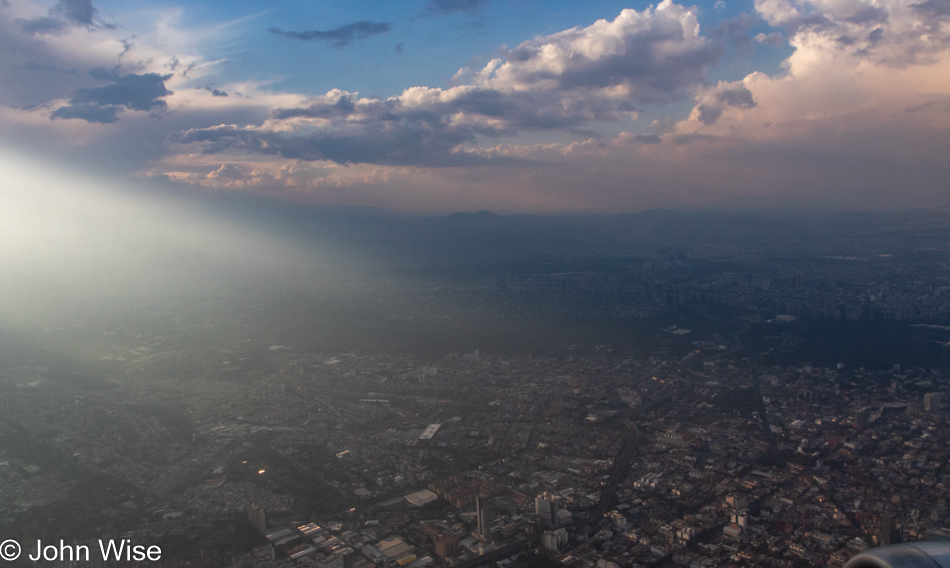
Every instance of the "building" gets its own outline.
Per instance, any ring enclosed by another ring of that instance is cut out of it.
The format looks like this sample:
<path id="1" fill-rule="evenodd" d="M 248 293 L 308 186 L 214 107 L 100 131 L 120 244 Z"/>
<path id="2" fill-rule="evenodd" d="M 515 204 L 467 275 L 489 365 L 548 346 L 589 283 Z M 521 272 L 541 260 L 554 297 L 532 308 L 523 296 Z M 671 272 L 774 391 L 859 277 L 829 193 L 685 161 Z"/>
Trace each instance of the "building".
<path id="1" fill-rule="evenodd" d="M 536 498 L 535 503 L 535 510 L 542 525 L 549 528 L 558 526 L 558 512 L 557 504 L 554 497 L 546 493 L 544 493 Z"/>
<path id="2" fill-rule="evenodd" d="M 932 392 L 930 393 L 926 393 L 923 398 L 923 403 L 924 411 L 929 412 L 937 412 L 940 410 L 941 402 L 941 394 L 937 392 Z"/>
<path id="3" fill-rule="evenodd" d="M 390 536 L 376 543 L 375 547 L 389 562 L 401 558 L 412 552 L 412 548 L 400 538 L 396 536 Z"/>
<path id="4" fill-rule="evenodd" d="M 738 510 L 745 509 L 748 505 L 748 496 L 744 494 L 732 494 L 727 496 L 725 501 L 727 506 L 733 509 Z"/>
<path id="5" fill-rule="evenodd" d="M 550 550 L 555 551 L 559 550 L 559 548 L 568 542 L 568 535 L 567 530 L 563 528 L 545 531 L 542 536 L 542 543 L 544 547 Z"/>
<path id="6" fill-rule="evenodd" d="M 458 536 L 453 534 L 443 534 L 435 537 L 435 551 L 438 556 L 443 559 L 453 556 L 459 552 L 459 543 Z"/>
<path id="7" fill-rule="evenodd" d="M 344 564 L 344 554 L 336 553 L 316 561 L 316 566 L 319 568 L 343 568 Z"/>
<path id="8" fill-rule="evenodd" d="M 481 539 L 488 540 L 490 537 L 490 530 L 488 512 L 488 497 L 483 495 L 476 498 L 477 533 Z"/>
<path id="9" fill-rule="evenodd" d="M 266 518 L 263 509 L 257 506 L 251 506 L 247 512 L 248 519 L 255 528 L 262 534 L 266 534 Z"/>
<path id="10" fill-rule="evenodd" d="M 620 529 L 624 529 L 628 528 L 629 524 L 628 520 L 623 514 L 616 510 L 613 510 L 607 513 L 607 518 L 615 525 Z"/>
<path id="11" fill-rule="evenodd" d="M 881 518 L 880 527 L 879 538 L 882 545 L 887 545 L 902 543 L 901 531 L 895 519 L 889 514 L 885 513 Z"/>
<path id="12" fill-rule="evenodd" d="M 408 494 L 404 498 L 409 504 L 415 507 L 421 507 L 438 499 L 438 496 L 434 493 L 426 489 L 425 489 Z"/>

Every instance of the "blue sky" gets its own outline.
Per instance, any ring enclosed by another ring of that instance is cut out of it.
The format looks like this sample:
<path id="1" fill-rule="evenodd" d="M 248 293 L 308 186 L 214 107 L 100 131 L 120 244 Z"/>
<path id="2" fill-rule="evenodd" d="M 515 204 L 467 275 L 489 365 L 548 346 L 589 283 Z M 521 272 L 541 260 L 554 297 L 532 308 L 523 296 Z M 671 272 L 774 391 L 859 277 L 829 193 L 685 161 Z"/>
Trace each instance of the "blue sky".
<path id="1" fill-rule="evenodd" d="M 448 87 L 458 68 L 477 62 L 485 63 L 506 46 L 513 47 L 526 40 L 578 26 L 584 27 L 600 19 L 611 19 L 628 7 L 642 12 L 650 3 L 602 2 L 598 3 L 508 1 L 480 2 L 475 9 L 434 14 L 428 3 L 298 1 L 294 2 L 205 2 L 189 4 L 182 14 L 182 28 L 200 30 L 233 21 L 233 35 L 227 41 L 210 41 L 201 46 L 206 58 L 229 60 L 217 73 L 217 82 L 249 80 L 272 81 L 275 87 L 291 91 L 321 94 L 335 88 L 383 98 L 414 86 Z M 730 57 L 710 70 L 712 80 L 740 78 L 751 69 L 778 71 L 780 62 L 792 52 L 785 46 L 753 44 L 735 54 L 735 46 L 729 42 Z M 300 41 L 269 33 L 271 27 L 288 31 L 333 30 L 361 20 L 389 24 L 389 31 L 354 41 L 345 47 L 334 47 L 333 41 Z M 708 30 L 755 10 L 752 1 L 733 1 L 727 4 L 708 2 L 695 4 L 701 25 Z M 102 2 L 100 11 L 118 21 L 123 13 L 138 10 L 152 11 L 157 6 L 176 9 L 174 2 Z M 756 33 L 774 31 L 761 19 L 750 31 Z"/>
<path id="2" fill-rule="evenodd" d="M 163 186 L 186 192 L 236 192 L 325 205 L 381 207 L 427 214 L 479 209 L 540 213 L 633 211 L 661 207 L 703 208 L 796 207 L 893 209 L 945 205 L 950 171 L 941 148 L 950 147 L 950 6 L 946 0 L 724 0 L 696 3 L 553 2 L 488 0 L 420 0 L 413 3 L 308 1 L 261 2 L 62 0 L 2 0 L 0 7 L 0 145 L 8 156 L 21 155 L 65 169 L 76 168 L 124 187 Z"/>

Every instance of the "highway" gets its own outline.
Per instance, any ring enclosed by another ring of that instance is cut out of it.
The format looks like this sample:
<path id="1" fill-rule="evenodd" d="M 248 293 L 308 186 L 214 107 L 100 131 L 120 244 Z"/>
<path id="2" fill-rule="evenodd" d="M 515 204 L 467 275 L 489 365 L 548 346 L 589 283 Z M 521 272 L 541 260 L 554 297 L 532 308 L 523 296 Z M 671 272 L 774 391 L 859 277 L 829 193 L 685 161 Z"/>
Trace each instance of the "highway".
<path id="1" fill-rule="evenodd" d="M 612 503 L 616 490 L 630 466 L 639 444 L 640 435 L 638 427 L 625 416 L 620 420 L 630 431 L 624 444 L 614 461 L 610 476 L 601 492 L 600 499 L 588 518 L 587 523 L 594 522 L 605 514 Z"/>
<path id="2" fill-rule="evenodd" d="M 636 411 L 644 412 L 652 409 L 684 394 L 693 388 L 692 382 L 684 388 L 667 394 L 652 401 L 648 404 L 638 409 L 628 411 L 620 420 L 628 428 L 629 433 L 620 451 L 614 461 L 610 476 L 601 491 L 600 499 L 588 518 L 583 524 L 590 524 L 600 519 L 612 505 L 616 490 L 628 471 L 636 454 L 640 438 L 640 433 L 638 427 L 631 419 Z"/>

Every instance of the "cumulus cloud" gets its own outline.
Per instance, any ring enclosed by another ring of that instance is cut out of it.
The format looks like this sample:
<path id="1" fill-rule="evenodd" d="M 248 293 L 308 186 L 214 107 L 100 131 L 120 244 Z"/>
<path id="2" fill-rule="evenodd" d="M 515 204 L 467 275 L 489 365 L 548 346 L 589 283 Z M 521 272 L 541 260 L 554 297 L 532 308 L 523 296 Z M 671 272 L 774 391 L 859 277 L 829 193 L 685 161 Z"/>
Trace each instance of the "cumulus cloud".
<path id="1" fill-rule="evenodd" d="M 914 5 L 894 1 L 863 8 L 857 0 L 795 4 L 769 0 L 758 14 L 777 29 L 749 39 L 754 17 L 741 18 L 709 34 L 726 41 L 790 42 L 795 51 L 779 74 L 752 73 L 740 80 L 706 85 L 704 61 L 714 60 L 721 46 L 691 33 L 688 9 L 659 6 L 652 12 L 622 14 L 617 19 L 530 40 L 480 68 L 461 69 L 452 88 L 416 87 L 384 100 L 336 90 L 295 105 L 276 107 L 265 123 L 187 130 L 168 140 L 174 151 L 220 161 L 220 156 L 272 159 L 271 176 L 259 189 L 292 188 L 336 204 L 439 210 L 486 208 L 521 211 L 635 210 L 650 207 L 808 203 L 869 207 L 924 205 L 942 199 L 950 169 L 940 151 L 950 143 L 950 55 L 935 48 L 936 37 L 907 30 L 927 31 L 922 13 L 939 17 L 942 4 L 934 0 Z M 640 108 L 690 95 L 696 101 L 687 120 L 655 119 L 653 134 L 626 133 L 567 144 L 518 145 L 511 136 L 527 130 L 581 130 L 602 121 L 636 116 Z M 201 183 L 254 189 L 250 166 L 239 180 L 214 180 L 201 173 Z M 295 164 L 294 176 L 276 173 L 287 162 Z M 347 186 L 346 193 L 325 193 L 330 186 Z M 354 166 L 326 171 L 333 161 Z"/>
<path id="2" fill-rule="evenodd" d="M 331 42 L 334 47 L 341 48 L 349 45 L 354 41 L 364 39 L 389 32 L 392 27 L 391 23 L 362 20 L 324 31 L 314 30 L 300 32 L 292 31 L 285 31 L 278 28 L 271 28 L 267 30 L 273 34 L 304 41 L 322 41 Z"/>
<path id="3" fill-rule="evenodd" d="M 92 159 L 108 149 L 112 163 L 199 188 L 289 193 L 327 203 L 431 210 L 600 211 L 750 202 L 759 199 L 878 206 L 924 205 L 945 199 L 950 169 L 943 154 L 950 145 L 950 53 L 948 0 L 758 0 L 756 16 L 742 17 L 701 35 L 694 10 L 667 1 L 644 11 L 626 10 L 614 19 L 530 39 L 484 65 L 462 68 L 447 88 L 413 87 L 380 99 L 338 89 L 316 96 L 277 92 L 262 83 L 222 82 L 211 74 L 212 63 L 201 58 L 171 19 L 134 40 L 93 23 L 14 0 L 0 15 L 0 133 L 43 149 L 59 144 Z M 754 72 L 741 79 L 708 84 L 705 76 L 729 42 L 789 43 L 793 52 L 776 75 Z M 694 99 L 688 118 L 666 116 L 656 105 Z M 21 22 L 51 17 L 63 32 L 29 32 Z M 756 17 L 773 27 L 749 40 Z M 345 33 L 337 38 L 313 36 L 312 41 L 356 41 Z M 632 122 L 647 114 L 654 127 Z M 115 123 L 107 128 L 90 128 L 87 122 Z M 160 122 L 147 115 L 168 108 Z M 519 142 L 522 134 L 548 143 Z M 629 126 L 630 133 L 607 135 Z"/>
<path id="4" fill-rule="evenodd" d="M 122 109 L 145 111 L 163 110 L 167 106 L 163 98 L 173 93 L 163 84 L 172 76 L 150 73 L 138 75 L 131 74 L 115 78 L 111 84 L 99 87 L 78 89 L 67 105 L 56 109 L 50 116 L 54 119 L 82 119 L 88 122 L 109 123 L 118 121 L 117 112 Z"/>
<path id="5" fill-rule="evenodd" d="M 665 0 L 658 5 L 639 12 L 628 8 L 612 21 L 600 20 L 585 28 L 575 28 L 525 42 L 508 52 L 504 59 L 496 59 L 481 71 L 463 70 L 459 77 L 474 76 L 488 86 L 498 89 L 523 90 L 555 89 L 577 92 L 599 91 L 599 94 L 637 104 L 663 103 L 682 98 L 688 89 L 705 81 L 705 71 L 722 57 L 722 47 L 701 35 L 696 15 L 693 10 Z"/>
<path id="6" fill-rule="evenodd" d="M 922 3 L 910 3 L 905 0 L 884 0 L 874 3 L 858 0 L 756 0 L 755 5 L 758 12 L 771 26 L 784 29 L 793 46 L 808 49 L 825 46 L 864 60 L 894 67 L 935 62 L 938 54 L 950 47 L 950 28 L 947 24 L 947 0 L 927 0 Z"/>
<path id="7" fill-rule="evenodd" d="M 715 123 L 722 114 L 725 109 L 730 107 L 744 109 L 750 109 L 756 107 L 756 102 L 751 91 L 741 82 L 721 82 L 714 87 L 701 90 L 697 97 L 699 104 L 694 107 L 691 118 L 707 125 Z"/>
<path id="8" fill-rule="evenodd" d="M 334 90 L 296 107 L 274 109 L 271 120 L 260 126 L 225 125 L 184 131 L 169 138 L 169 143 L 184 152 L 191 145 L 205 153 L 244 152 L 273 155 L 296 160 L 327 160 L 343 164 L 359 163 L 438 166 L 488 163 L 479 153 L 462 151 L 463 145 L 482 139 L 516 135 L 519 131 L 578 130 L 590 123 L 636 117 L 641 105 L 677 101 L 705 82 L 705 71 L 721 57 L 722 46 L 701 36 L 694 11 L 667 1 L 641 12 L 626 9 L 613 21 L 599 20 L 590 26 L 539 37 L 523 43 L 479 69 L 465 68 L 455 75 L 456 86 L 447 88 L 414 87 L 387 99 L 362 98 L 356 93 Z"/>

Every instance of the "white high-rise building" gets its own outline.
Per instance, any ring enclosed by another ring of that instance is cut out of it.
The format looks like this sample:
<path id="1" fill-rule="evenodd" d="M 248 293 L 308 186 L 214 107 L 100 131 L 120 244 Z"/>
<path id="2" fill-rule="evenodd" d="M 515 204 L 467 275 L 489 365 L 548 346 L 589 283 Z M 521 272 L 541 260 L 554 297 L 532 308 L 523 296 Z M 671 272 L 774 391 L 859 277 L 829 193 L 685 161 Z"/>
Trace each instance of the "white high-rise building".
<path id="1" fill-rule="evenodd" d="M 550 550 L 555 551 L 568 542 L 568 536 L 567 529 L 562 528 L 546 531 L 542 534 L 542 543 L 544 547 Z"/>
<path id="2" fill-rule="evenodd" d="M 535 504 L 535 509 L 541 523 L 546 527 L 555 527 L 558 523 L 558 511 L 557 504 L 554 497 L 546 493 L 536 497 Z"/>

